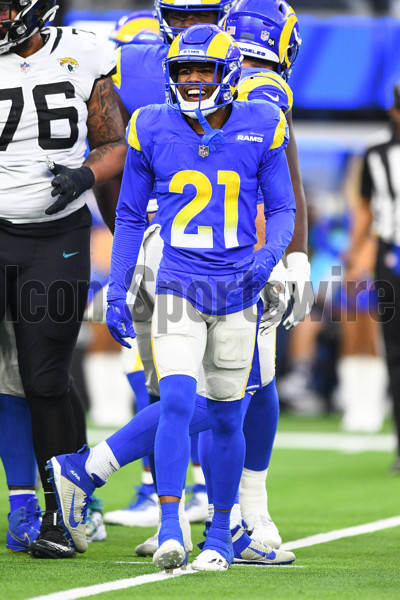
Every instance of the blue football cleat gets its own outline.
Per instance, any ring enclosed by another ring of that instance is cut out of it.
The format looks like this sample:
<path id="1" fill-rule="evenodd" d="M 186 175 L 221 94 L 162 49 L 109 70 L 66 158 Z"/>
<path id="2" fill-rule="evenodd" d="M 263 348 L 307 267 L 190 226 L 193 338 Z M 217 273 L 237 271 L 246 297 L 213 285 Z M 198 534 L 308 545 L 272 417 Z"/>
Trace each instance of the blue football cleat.
<path id="1" fill-rule="evenodd" d="M 26 506 L 22 507 L 9 514 L 9 526 L 6 538 L 6 547 L 9 552 L 27 552 L 30 544 L 38 537 L 42 520 L 41 517 L 41 509 L 38 503 L 37 497 L 33 495 L 27 502 Z"/>
<path id="2" fill-rule="evenodd" d="M 60 522 L 64 529 L 66 537 L 72 542 L 78 552 L 82 553 L 86 552 L 88 545 L 86 538 L 86 517 L 88 506 L 91 501 L 91 495 L 96 488 L 94 481 L 86 472 L 85 465 L 91 451 L 87 447 L 75 454 L 67 454 L 54 457 L 47 462 L 47 468 L 50 473 L 49 480 L 52 484 L 56 495 L 59 508 Z"/>

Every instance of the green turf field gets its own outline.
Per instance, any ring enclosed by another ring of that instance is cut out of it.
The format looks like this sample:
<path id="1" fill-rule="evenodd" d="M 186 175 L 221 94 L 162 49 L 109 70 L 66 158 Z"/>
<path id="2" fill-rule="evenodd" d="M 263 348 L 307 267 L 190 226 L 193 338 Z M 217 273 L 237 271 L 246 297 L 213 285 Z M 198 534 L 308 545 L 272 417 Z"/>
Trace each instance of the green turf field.
<path id="1" fill-rule="evenodd" d="M 122 590 L 105 592 L 89 597 L 110 600 L 118 600 L 139 598 L 167 600 L 206 599 L 246 599 L 285 598 L 289 600 L 306 598 L 373 599 L 400 599 L 400 527 L 389 529 L 296 549 L 296 562 L 291 567 L 265 567 L 233 566 L 227 573 L 213 574 L 197 573 Z M 367 452 L 347 454 L 338 451 L 278 449 L 274 453 L 268 483 L 270 512 L 278 525 L 284 542 L 288 542 L 316 534 L 368 523 L 400 515 L 400 475 L 390 474 L 389 469 L 394 457 L 390 452 Z M 133 547 L 153 533 L 153 529 L 108 527 L 108 539 L 104 542 L 91 544 L 86 554 L 70 560 L 34 560 L 25 554 L 11 555 L 5 549 L 8 504 L 4 473 L 0 470 L 0 600 L 22 600 L 70 589 L 157 573 L 149 559 L 141 559 L 135 556 Z M 138 482 L 139 465 L 130 465 L 114 475 L 100 493 L 108 510 L 119 508 L 129 503 L 133 484 Z M 338 432 L 338 419 L 298 419 L 282 417 L 280 431 Z M 193 542 L 200 542 L 202 527 L 198 524 L 192 528 Z M 56 595 L 55 600 L 85 597 L 81 595 Z M 141 564 L 129 564 L 130 560 Z"/>

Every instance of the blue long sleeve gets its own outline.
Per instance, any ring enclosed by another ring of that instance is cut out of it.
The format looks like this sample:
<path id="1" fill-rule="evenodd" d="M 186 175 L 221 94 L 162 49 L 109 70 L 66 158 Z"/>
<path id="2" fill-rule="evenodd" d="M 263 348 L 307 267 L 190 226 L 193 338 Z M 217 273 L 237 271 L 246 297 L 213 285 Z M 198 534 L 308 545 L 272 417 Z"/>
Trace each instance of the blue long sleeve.
<path id="1" fill-rule="evenodd" d="M 108 301 L 126 297 L 137 261 L 146 225 L 146 209 L 153 187 L 154 180 L 151 168 L 143 153 L 132 148 L 129 148 L 125 165 L 121 189 L 116 212 L 115 230 L 111 258 L 110 281 L 107 297 Z"/>
<path id="2" fill-rule="evenodd" d="M 292 238 L 294 229 L 296 208 L 295 199 L 285 152 L 282 147 L 276 151 L 272 151 L 260 170 L 259 175 L 261 189 L 264 197 L 264 212 L 266 220 L 265 240 L 266 242 L 261 250 L 265 249 L 271 257 L 271 270 L 279 261 Z"/>

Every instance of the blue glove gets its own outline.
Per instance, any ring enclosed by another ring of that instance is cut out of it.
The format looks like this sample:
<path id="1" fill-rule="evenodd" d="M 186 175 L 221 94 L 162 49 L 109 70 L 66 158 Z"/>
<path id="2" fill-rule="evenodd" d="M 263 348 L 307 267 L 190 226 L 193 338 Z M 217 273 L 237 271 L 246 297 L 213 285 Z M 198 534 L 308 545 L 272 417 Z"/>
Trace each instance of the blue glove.
<path id="1" fill-rule="evenodd" d="M 66 206 L 80 196 L 85 191 L 93 187 L 95 181 L 95 177 L 92 171 L 89 167 L 83 166 L 79 168 L 72 169 L 59 164 L 53 163 L 49 158 L 47 166 L 55 176 L 51 183 L 54 188 L 51 193 L 52 198 L 58 196 L 57 200 L 49 207 L 45 210 L 45 214 L 52 215 L 64 210 Z"/>
<path id="2" fill-rule="evenodd" d="M 235 265 L 236 269 L 245 271 L 241 278 L 237 282 L 237 289 L 232 293 L 238 296 L 242 294 L 243 301 L 247 301 L 262 290 L 262 289 L 267 282 L 275 265 L 275 260 L 272 254 L 266 246 L 264 246 L 250 256 Z"/>
<path id="3" fill-rule="evenodd" d="M 131 313 L 125 299 L 121 299 L 109 300 L 106 313 L 106 322 L 109 330 L 113 338 L 123 346 L 129 348 L 133 347 L 128 342 L 124 341 L 124 338 L 131 337 L 133 340 L 136 336 L 133 326 Z"/>

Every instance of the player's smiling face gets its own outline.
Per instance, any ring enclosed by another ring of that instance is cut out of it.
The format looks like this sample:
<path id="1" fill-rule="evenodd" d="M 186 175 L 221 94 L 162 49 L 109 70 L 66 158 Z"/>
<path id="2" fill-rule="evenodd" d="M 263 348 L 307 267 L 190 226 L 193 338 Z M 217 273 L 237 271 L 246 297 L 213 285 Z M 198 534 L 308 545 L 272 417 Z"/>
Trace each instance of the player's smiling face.
<path id="1" fill-rule="evenodd" d="M 198 103 L 211 97 L 217 86 L 214 84 L 215 80 L 215 63 L 209 62 L 193 62 L 184 64 L 179 66 L 178 71 L 177 83 L 184 84 L 179 86 L 179 90 L 183 100 Z M 217 74 L 217 84 L 221 78 Z"/>

